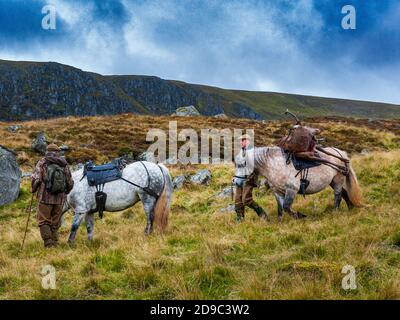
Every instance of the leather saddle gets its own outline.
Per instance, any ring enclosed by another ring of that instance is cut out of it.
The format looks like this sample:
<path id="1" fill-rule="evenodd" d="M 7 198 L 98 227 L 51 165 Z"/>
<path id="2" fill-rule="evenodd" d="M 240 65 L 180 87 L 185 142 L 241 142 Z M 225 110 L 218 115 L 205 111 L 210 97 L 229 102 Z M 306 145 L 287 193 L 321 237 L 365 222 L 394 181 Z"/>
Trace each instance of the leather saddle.
<path id="1" fill-rule="evenodd" d="M 290 164 L 291 161 L 293 165 L 297 171 L 300 171 L 308 169 L 315 167 L 320 166 L 322 163 L 317 160 L 303 159 L 305 158 L 298 157 L 293 153 L 286 150 L 284 150 L 284 152 L 286 156 L 287 164 Z"/>
<path id="2" fill-rule="evenodd" d="M 90 161 L 85 164 L 84 171 L 84 177 L 86 175 L 89 186 L 100 186 L 105 184 L 119 179 L 122 177 L 123 167 L 124 167 L 121 161 L 115 161 L 102 165 L 95 165 Z"/>

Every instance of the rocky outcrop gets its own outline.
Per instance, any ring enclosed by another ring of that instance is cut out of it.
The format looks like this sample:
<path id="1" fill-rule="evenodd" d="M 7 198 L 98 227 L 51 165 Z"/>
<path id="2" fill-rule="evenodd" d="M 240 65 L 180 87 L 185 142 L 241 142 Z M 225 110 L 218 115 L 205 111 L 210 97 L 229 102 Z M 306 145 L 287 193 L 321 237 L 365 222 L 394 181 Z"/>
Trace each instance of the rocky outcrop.
<path id="1" fill-rule="evenodd" d="M 16 200 L 18 197 L 20 189 L 21 171 L 18 165 L 16 160 L 16 156 L 14 152 L 4 147 L 0 146 L 0 206 L 8 204 Z"/>
<path id="2" fill-rule="evenodd" d="M 199 111 L 192 105 L 184 107 L 183 107 L 176 109 L 175 114 L 177 116 L 186 116 L 184 117 L 193 116 L 199 116 L 201 115 Z"/>
<path id="3" fill-rule="evenodd" d="M 307 107 L 307 115 L 319 115 L 329 109 L 332 114 L 345 116 L 389 118 L 400 117 L 400 107 L 396 105 L 359 101 L 303 96 L 277 93 L 228 90 L 212 87 L 192 84 L 150 76 L 104 76 L 57 63 L 19 62 L 0 60 L 0 121 L 34 120 L 68 116 L 80 116 L 111 115 L 125 113 L 132 113 L 158 115 L 172 115 L 178 107 L 194 105 L 201 115 L 208 116 L 225 115 L 229 117 L 246 118 L 259 120 L 264 118 L 273 119 L 284 118 L 283 112 L 290 106 L 295 111 L 301 113 L 302 109 Z"/>
<path id="4" fill-rule="evenodd" d="M 105 76 L 83 71 L 79 69 L 57 63 L 13 62 L 0 60 L 0 121 L 4 121 L 43 119 L 66 116 L 80 116 L 109 115 L 125 113 L 132 113 L 162 115 L 169 115 L 174 113 L 178 107 L 192 105 L 201 105 L 200 114 L 211 116 L 225 112 L 222 105 L 223 97 L 215 93 L 208 93 L 199 86 L 147 76 Z"/>
<path id="5" fill-rule="evenodd" d="M 43 155 L 46 153 L 47 147 L 47 141 L 45 133 L 42 132 L 41 131 L 33 141 L 32 144 L 32 149 L 36 152 L 42 155 Z"/>

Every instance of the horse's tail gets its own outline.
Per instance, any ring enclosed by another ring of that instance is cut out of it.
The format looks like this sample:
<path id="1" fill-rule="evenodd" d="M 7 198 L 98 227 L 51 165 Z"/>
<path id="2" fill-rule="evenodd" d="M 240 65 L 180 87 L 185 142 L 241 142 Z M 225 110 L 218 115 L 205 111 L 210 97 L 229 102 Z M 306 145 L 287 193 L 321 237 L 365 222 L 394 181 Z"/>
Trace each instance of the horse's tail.
<path id="1" fill-rule="evenodd" d="M 349 197 L 350 202 L 356 207 L 362 207 L 362 196 L 360 187 L 358 183 L 356 175 L 353 169 L 349 163 L 349 173 L 347 177 L 346 178 L 346 182 L 344 188 L 347 192 Z"/>
<path id="2" fill-rule="evenodd" d="M 172 179 L 167 168 L 164 165 L 160 164 L 161 171 L 164 177 L 164 187 L 155 205 L 154 210 L 154 220 L 157 227 L 162 231 L 167 227 L 170 208 L 170 204 L 172 196 L 173 186 Z"/>

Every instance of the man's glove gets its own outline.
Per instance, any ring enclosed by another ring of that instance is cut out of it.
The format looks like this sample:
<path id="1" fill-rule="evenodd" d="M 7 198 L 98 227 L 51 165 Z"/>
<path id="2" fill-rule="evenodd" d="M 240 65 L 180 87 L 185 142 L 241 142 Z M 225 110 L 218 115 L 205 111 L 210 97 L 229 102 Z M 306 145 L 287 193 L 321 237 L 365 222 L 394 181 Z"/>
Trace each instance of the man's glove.
<path id="1" fill-rule="evenodd" d="M 33 181 L 32 182 L 31 189 L 31 193 L 36 193 L 36 192 L 38 189 L 41 183 L 40 180 L 35 180 Z"/>

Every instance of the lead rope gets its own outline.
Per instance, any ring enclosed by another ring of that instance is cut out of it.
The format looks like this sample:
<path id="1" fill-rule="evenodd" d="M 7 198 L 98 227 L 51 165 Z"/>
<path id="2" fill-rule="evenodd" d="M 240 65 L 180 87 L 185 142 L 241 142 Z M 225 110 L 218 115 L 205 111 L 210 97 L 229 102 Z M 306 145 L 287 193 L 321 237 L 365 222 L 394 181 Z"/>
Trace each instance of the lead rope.
<path id="1" fill-rule="evenodd" d="M 147 186 L 143 187 L 126 179 L 125 179 L 122 177 L 120 177 L 120 179 L 136 187 L 141 189 L 147 193 L 151 196 L 157 199 L 162 195 L 160 194 L 158 194 L 149 188 L 150 184 L 150 175 L 147 168 L 141 160 L 140 162 L 145 169 L 145 170 L 147 174 Z M 165 185 L 165 180 L 164 175 L 162 169 L 159 165 L 157 165 L 159 168 L 161 172 L 163 177 L 163 181 L 164 181 L 162 190 L 164 189 Z"/>

